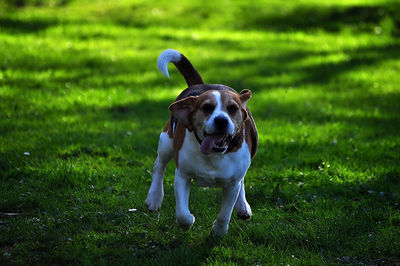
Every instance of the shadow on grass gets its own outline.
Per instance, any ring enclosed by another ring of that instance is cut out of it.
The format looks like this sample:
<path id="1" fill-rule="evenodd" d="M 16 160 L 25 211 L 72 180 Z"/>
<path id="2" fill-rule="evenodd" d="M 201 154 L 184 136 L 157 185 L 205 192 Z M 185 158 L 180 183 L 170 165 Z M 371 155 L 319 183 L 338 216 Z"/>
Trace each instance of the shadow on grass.
<path id="1" fill-rule="evenodd" d="M 268 121 L 270 119 L 285 120 L 294 124 L 299 122 L 309 124 L 343 123 L 353 127 L 358 127 L 359 130 L 364 130 L 373 129 L 377 133 L 376 137 L 394 134 L 398 133 L 398 126 L 400 118 L 394 114 L 400 114 L 400 108 L 397 104 L 400 100 L 400 93 L 393 92 L 379 95 L 373 95 L 363 94 L 361 90 L 354 96 L 349 96 L 346 98 L 333 98 L 327 99 L 323 97 L 314 100 L 320 101 L 320 105 L 313 105 L 308 102 L 302 102 L 295 103 L 290 102 L 278 103 L 272 99 L 263 101 L 263 108 L 253 108 L 252 112 L 254 116 Z M 363 111 L 363 115 L 352 113 L 355 102 L 359 111 Z M 343 110 L 343 114 L 336 114 L 333 110 Z M 374 115 L 374 111 L 379 114 Z"/>
<path id="2" fill-rule="evenodd" d="M 279 247 L 284 248 L 292 248 L 299 246 L 312 252 L 331 253 L 323 255 L 336 257 L 351 254 L 354 247 L 355 240 L 365 239 L 366 243 L 365 249 L 375 249 L 372 243 L 371 232 L 379 231 L 376 225 L 395 226 L 400 225 L 400 220 L 396 218 L 394 222 L 386 220 L 390 212 L 400 210 L 398 191 L 400 187 L 400 182 L 398 178 L 399 167 L 393 166 L 375 175 L 373 179 L 367 180 L 361 183 L 347 182 L 331 182 L 326 169 L 312 177 L 318 180 L 322 176 L 326 175 L 325 179 L 308 186 L 301 182 L 305 180 L 293 178 L 288 181 L 294 184 L 289 185 L 287 181 L 282 183 L 276 177 L 274 181 L 265 181 L 246 193 L 247 197 L 255 215 L 253 222 L 260 226 L 249 232 L 249 240 L 257 246 L 263 246 L 276 245 L 274 234 L 262 233 L 279 230 Z M 386 251 L 386 256 L 380 256 L 390 261 L 398 259 L 398 254 L 393 246 L 386 242 L 379 248 Z M 302 225 L 298 221 L 308 217 L 306 213 L 311 210 L 314 214 L 315 222 L 307 226 Z M 387 235 L 393 242 L 400 235 L 397 231 Z M 368 252 L 355 254 L 365 259 L 370 256 Z M 262 224 L 258 217 L 269 217 L 268 221 Z M 332 212 L 335 216 L 318 216 L 323 212 L 328 213 Z M 266 199 L 262 205 L 260 198 Z M 283 187 L 278 187 L 280 182 Z M 304 185 L 299 186 L 299 182 Z M 268 214 L 273 214 L 273 218 Z"/>
<path id="3" fill-rule="evenodd" d="M 174 264 L 189 265 L 197 265 L 200 263 L 206 263 L 208 258 L 209 259 L 214 247 L 219 246 L 224 241 L 223 238 L 217 238 L 210 236 L 203 238 L 197 243 L 188 245 L 186 234 L 182 232 L 178 238 L 169 242 L 164 244 L 158 243 L 156 239 L 150 243 L 152 250 L 150 254 L 153 262 L 157 262 L 157 264 L 170 265 Z M 147 246 L 146 248 L 135 249 L 135 254 L 134 261 L 148 260 L 149 254 L 149 249 Z"/>
<path id="4" fill-rule="evenodd" d="M 0 26 L 1 28 L 9 33 L 20 34 L 35 33 L 57 25 L 58 23 L 59 22 L 55 19 L 49 18 L 38 18 L 26 20 L 19 19 L 7 17 L 0 17 Z"/>
<path id="5" fill-rule="evenodd" d="M 246 23 L 241 27 L 259 29 L 283 31 L 298 30 L 323 29 L 323 30 L 335 32 L 339 31 L 346 26 L 351 26 L 359 30 L 372 32 L 376 26 L 383 27 L 383 31 L 387 30 L 390 33 L 398 35 L 400 24 L 399 16 L 400 12 L 400 6 L 397 0 L 383 4 L 371 6 L 364 5 L 342 6 L 334 6 L 330 7 L 313 5 L 306 6 L 302 6 L 292 9 L 287 13 L 283 7 L 283 14 L 268 15 L 263 13 L 264 7 L 256 11 L 255 9 L 261 7 L 248 5 L 240 11 L 244 14 L 252 13 L 252 16 L 247 17 Z"/>
<path id="6" fill-rule="evenodd" d="M 289 87 L 304 86 L 332 82 L 343 74 L 363 68 L 374 67 L 383 62 L 400 58 L 400 44 L 389 44 L 378 46 L 367 46 L 355 49 L 346 49 L 341 51 L 347 58 L 338 62 L 329 62 L 301 65 L 292 65 L 304 59 L 315 56 L 328 56 L 332 53 L 306 51 L 302 50 L 295 51 L 281 52 L 274 55 L 263 56 L 247 59 L 239 59 L 227 62 L 223 59 L 209 61 L 207 67 L 201 64 L 199 69 L 207 83 L 218 83 L 225 84 L 239 91 L 244 88 L 250 88 L 255 92 L 275 88 L 280 86 Z M 66 73 L 65 77 L 51 78 L 45 81 L 32 77 L 22 77 L 10 80 L 9 84 L 18 88 L 25 88 L 40 89 L 47 87 L 54 91 L 66 91 L 65 84 L 74 84 L 92 88 L 105 88 L 120 87 L 135 88 L 131 80 L 114 78 L 114 74 L 123 75 L 128 75 L 132 73 L 132 64 L 131 60 L 112 61 L 101 56 L 89 58 L 85 57 L 85 52 L 70 51 L 74 55 L 73 60 L 61 63 L 52 59 L 47 63 L 39 65 L 22 62 L 14 62 L 12 66 L 7 67 L 10 71 L 14 69 L 31 73 L 50 70 L 57 72 Z M 147 80 L 141 84 L 135 84 L 138 86 L 149 88 L 168 85 L 169 86 L 183 85 L 182 78 L 177 71 L 173 70 L 174 78 L 167 81 L 161 75 Z M 89 79 L 94 75 L 100 75 L 104 77 L 110 77 L 110 79 L 104 78 L 100 83 Z M 374 84 L 364 84 L 360 82 L 359 86 L 368 90 Z M 279 79 L 280 74 L 291 76 L 291 79 Z M 135 71 L 135 75 L 145 70 L 140 68 Z M 343 88 L 333 88 L 339 91 Z M 225 45 L 218 42 L 218 46 Z M 240 75 L 235 74 L 240 71 Z"/>
<path id="7" fill-rule="evenodd" d="M 400 44 L 388 44 L 380 46 L 368 46 L 355 49 L 347 49 L 340 51 L 349 58 L 338 62 L 328 62 L 303 66 L 291 66 L 292 64 L 313 56 L 329 56 L 331 53 L 326 53 L 307 51 L 302 51 L 286 52 L 282 54 L 267 56 L 263 56 L 250 59 L 235 60 L 234 62 L 226 62 L 226 60 L 213 60 L 211 65 L 216 67 L 209 67 L 210 72 L 222 72 L 221 69 L 228 73 L 230 68 L 237 72 L 240 68 L 241 76 L 237 76 L 229 75 L 225 77 L 223 75 L 221 83 L 230 84 L 235 88 L 252 88 L 256 91 L 265 89 L 274 88 L 278 86 L 304 86 L 312 84 L 323 84 L 336 79 L 342 74 L 366 67 L 374 67 L 387 60 L 394 60 L 400 57 Z M 293 75 L 294 79 L 279 81 L 270 81 L 269 79 L 281 74 Z M 371 88 L 373 84 L 364 84 Z M 261 81 L 254 79 L 255 78 L 262 78 Z"/>
<path id="8" fill-rule="evenodd" d="M 283 31 L 302 30 L 316 30 L 320 29 L 332 32 L 337 32 L 347 27 L 351 27 L 354 31 L 369 32 L 377 31 L 378 34 L 382 33 L 398 36 L 400 33 L 400 4 L 396 1 L 390 1 L 385 3 L 373 5 L 351 5 L 341 6 L 301 5 L 295 8 L 291 8 L 291 5 L 278 7 L 272 6 L 277 11 L 271 13 L 270 7 L 263 1 L 254 3 L 254 5 L 240 5 L 234 6 L 234 21 L 228 21 L 230 26 L 238 29 L 249 30 Z M 147 5 L 132 4 L 130 9 L 105 9 L 102 17 L 108 22 L 119 24 L 125 27 L 133 26 L 139 28 L 145 28 L 151 26 L 164 26 L 166 22 L 162 19 L 156 19 L 149 17 L 141 18 L 140 14 L 147 11 L 151 7 Z M 37 32 L 58 24 L 57 19 L 51 19 L 47 20 L 37 19 L 27 21 L 6 17 L 0 18 L 0 24 L 2 28 L 12 33 L 28 33 Z M 192 27 L 197 24 L 208 23 L 216 14 L 211 14 L 219 10 L 212 11 L 210 13 L 196 7 L 194 11 L 192 6 L 184 6 L 176 16 L 193 13 L 204 13 L 199 16 L 195 16 L 187 26 Z M 183 21 L 177 20 L 172 20 L 169 16 L 170 21 L 169 25 L 173 27 L 180 27 Z M 58 6 L 68 5 L 68 1 L 59 1 Z"/>

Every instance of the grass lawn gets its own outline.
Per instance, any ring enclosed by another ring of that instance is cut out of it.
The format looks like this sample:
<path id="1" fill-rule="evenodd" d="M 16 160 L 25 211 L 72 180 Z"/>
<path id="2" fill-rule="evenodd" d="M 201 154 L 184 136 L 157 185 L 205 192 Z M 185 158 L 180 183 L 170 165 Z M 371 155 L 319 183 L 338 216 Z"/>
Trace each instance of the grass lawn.
<path id="1" fill-rule="evenodd" d="M 0 2 L 0 264 L 142 264 L 303 264 L 400 264 L 400 2 L 383 0 L 237 1 L 216 0 L 201 4 L 194 1 L 8 0 Z M 199 71 L 206 83 L 223 83 L 238 90 L 251 89 L 254 95 L 249 103 L 258 128 L 260 140 L 258 152 L 246 177 L 247 197 L 254 215 L 250 221 L 243 221 L 233 216 L 227 236 L 217 240 L 210 238 L 209 233 L 220 206 L 221 190 L 192 187 L 190 209 L 197 218 L 193 228 L 186 233 L 176 226 L 173 186 L 174 162 L 168 166 L 165 181 L 165 197 L 161 210 L 155 214 L 147 211 L 144 202 L 150 183 L 159 134 L 168 118 L 168 106 L 186 85 L 177 70 L 170 66 L 170 80 L 161 75 L 156 68 L 157 56 L 166 48 L 177 49 L 187 56 Z"/>

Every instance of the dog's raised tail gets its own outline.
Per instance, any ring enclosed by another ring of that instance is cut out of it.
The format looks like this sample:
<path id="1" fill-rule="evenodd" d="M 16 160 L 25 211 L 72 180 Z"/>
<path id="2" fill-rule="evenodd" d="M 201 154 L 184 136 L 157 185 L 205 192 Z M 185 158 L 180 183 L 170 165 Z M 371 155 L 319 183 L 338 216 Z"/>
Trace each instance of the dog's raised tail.
<path id="1" fill-rule="evenodd" d="M 163 74 L 169 77 L 168 67 L 168 63 L 171 62 L 176 66 L 179 71 L 183 76 L 188 86 L 199 84 L 204 84 L 204 83 L 200 75 L 194 67 L 186 57 L 178 51 L 171 49 L 167 49 L 162 52 L 158 58 L 158 63 L 157 61 L 158 68 Z"/>

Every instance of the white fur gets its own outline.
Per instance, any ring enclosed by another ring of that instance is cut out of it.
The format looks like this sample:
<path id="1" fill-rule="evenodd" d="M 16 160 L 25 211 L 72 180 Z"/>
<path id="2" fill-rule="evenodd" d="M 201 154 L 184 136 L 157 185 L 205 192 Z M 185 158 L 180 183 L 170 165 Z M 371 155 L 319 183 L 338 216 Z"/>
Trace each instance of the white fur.
<path id="1" fill-rule="evenodd" d="M 191 181 L 191 179 L 186 177 L 182 175 L 178 167 L 175 171 L 174 190 L 175 194 L 176 206 L 176 221 L 180 227 L 186 230 L 190 229 L 195 220 L 194 216 L 190 212 L 188 208 L 189 196 Z"/>
<path id="2" fill-rule="evenodd" d="M 205 131 L 209 134 L 210 134 L 214 133 L 216 129 L 215 128 L 214 119 L 219 116 L 224 118 L 227 119 L 228 123 L 227 132 L 228 134 L 233 135 L 234 131 L 234 125 L 228 114 L 222 110 L 222 105 L 221 96 L 220 92 L 216 91 L 212 92 L 214 96 L 217 103 L 217 105 L 214 110 L 210 117 L 206 122 L 205 120 Z"/>
<path id="3" fill-rule="evenodd" d="M 189 184 L 192 177 L 198 185 L 212 187 L 223 187 L 223 194 L 220 211 L 213 227 L 213 233 L 218 236 L 227 232 L 233 208 L 236 202 L 237 212 L 247 212 L 251 216 L 251 210 L 245 199 L 244 185 L 242 181 L 250 165 L 251 161 L 249 148 L 246 142 L 243 142 L 241 148 L 236 152 L 224 154 L 218 153 L 212 153 L 208 155 L 201 153 L 199 145 L 193 133 L 186 130 L 186 135 L 181 149 L 179 153 L 178 162 L 179 166 L 176 173 L 179 173 L 179 180 L 186 180 Z M 176 204 L 176 211 L 177 217 L 185 217 L 182 222 L 186 229 L 192 225 L 185 224 L 190 222 L 190 212 L 188 208 L 189 189 L 183 189 L 175 188 Z M 237 204 L 239 194 L 241 196 Z"/>
<path id="4" fill-rule="evenodd" d="M 169 78 L 168 65 L 171 62 L 178 63 L 181 59 L 181 54 L 179 51 L 171 49 L 167 49 L 162 52 L 158 58 L 157 64 L 159 71 Z"/>
<path id="5" fill-rule="evenodd" d="M 249 218 L 253 215 L 252 214 L 251 208 L 247 201 L 245 197 L 245 190 L 244 183 L 244 179 L 242 179 L 240 185 L 241 187 L 239 195 L 235 205 L 235 209 L 238 216 L 244 218 L 248 219 Z"/>

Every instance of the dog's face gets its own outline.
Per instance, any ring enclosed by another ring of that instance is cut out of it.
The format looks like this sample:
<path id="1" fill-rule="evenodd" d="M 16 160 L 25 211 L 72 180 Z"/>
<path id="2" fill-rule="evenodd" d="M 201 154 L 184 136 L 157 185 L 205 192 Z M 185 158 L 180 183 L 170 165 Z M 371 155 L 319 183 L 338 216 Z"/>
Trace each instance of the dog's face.
<path id="1" fill-rule="evenodd" d="M 222 150 L 226 149 L 231 139 L 238 131 L 242 129 L 243 123 L 248 117 L 246 109 L 246 102 L 251 98 L 251 91 L 247 90 L 243 90 L 239 95 L 228 90 L 209 90 L 198 96 L 191 96 L 180 100 L 173 103 L 169 108 L 177 119 L 184 124 L 189 131 L 195 131 L 201 143 L 201 151 L 205 154 L 209 154 L 214 149 Z"/>

